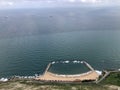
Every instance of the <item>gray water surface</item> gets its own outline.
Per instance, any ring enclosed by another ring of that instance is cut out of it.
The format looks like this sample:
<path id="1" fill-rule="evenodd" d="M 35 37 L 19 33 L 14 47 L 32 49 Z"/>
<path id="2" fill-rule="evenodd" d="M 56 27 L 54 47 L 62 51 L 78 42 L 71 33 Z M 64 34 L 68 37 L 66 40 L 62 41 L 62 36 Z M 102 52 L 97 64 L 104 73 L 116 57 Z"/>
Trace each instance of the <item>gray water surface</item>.
<path id="1" fill-rule="evenodd" d="M 73 32 L 61 33 L 32 36 L 14 38 L 0 39 L 0 76 L 22 75 L 33 75 L 36 73 L 42 74 L 45 69 L 47 64 L 52 61 L 69 60 L 84 60 L 91 64 L 94 68 L 99 70 L 108 69 L 115 69 L 119 68 L 120 64 L 120 31 L 81 31 L 77 32 Z M 84 68 L 81 69 L 79 65 L 73 64 L 61 64 L 53 65 L 51 69 L 50 70 L 57 73 L 63 73 L 67 74 L 78 73 L 82 70 L 84 70 Z"/>
<path id="2" fill-rule="evenodd" d="M 8 77 L 14 75 L 27 75 L 42 74 L 44 71 L 48 63 L 52 61 L 56 61 L 71 60 L 69 61 L 78 60 L 84 60 L 91 64 L 94 68 L 99 70 L 108 69 L 116 69 L 120 68 L 120 13 L 120 7 L 116 6 L 112 7 L 105 6 L 107 7 L 79 7 L 75 8 L 71 7 L 67 8 L 52 8 L 30 9 L 24 10 L 20 9 L 16 10 L 0 10 L 0 77 Z M 49 70 L 56 73 L 69 74 L 73 74 L 85 72 L 87 69 L 79 64 L 72 64 L 54 64 Z"/>

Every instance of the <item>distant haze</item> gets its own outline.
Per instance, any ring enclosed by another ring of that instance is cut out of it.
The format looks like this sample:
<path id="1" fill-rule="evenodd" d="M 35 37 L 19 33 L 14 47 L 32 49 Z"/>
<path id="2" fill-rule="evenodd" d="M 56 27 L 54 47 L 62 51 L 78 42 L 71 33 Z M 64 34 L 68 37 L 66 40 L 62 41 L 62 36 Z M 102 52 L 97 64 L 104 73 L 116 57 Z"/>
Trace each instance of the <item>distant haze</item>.
<path id="1" fill-rule="evenodd" d="M 79 7 L 59 8 L 51 8 L 33 9 L 28 9 L 10 10 L 1 10 L 0 13 L 0 38 L 13 37 L 20 36 L 45 34 L 54 33 L 66 32 L 86 30 L 88 31 L 91 30 L 120 30 L 120 10 L 119 6 L 110 6 L 108 7 Z"/>
<path id="2" fill-rule="evenodd" d="M 34 8 L 49 7 L 59 7 L 74 6 L 84 6 L 82 5 L 88 6 L 92 6 L 90 5 L 95 6 L 101 6 L 116 5 L 120 5 L 120 1 L 118 0 L 0 0 L 0 9 L 6 9 L 21 8 Z"/>

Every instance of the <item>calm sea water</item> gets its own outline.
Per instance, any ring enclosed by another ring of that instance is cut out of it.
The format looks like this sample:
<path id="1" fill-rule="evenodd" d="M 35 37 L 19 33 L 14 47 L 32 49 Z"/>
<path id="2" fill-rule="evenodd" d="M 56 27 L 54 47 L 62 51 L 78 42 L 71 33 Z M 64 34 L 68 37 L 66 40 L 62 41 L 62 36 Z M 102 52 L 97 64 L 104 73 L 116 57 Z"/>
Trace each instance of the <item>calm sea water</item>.
<path id="1" fill-rule="evenodd" d="M 120 14 L 120 8 L 116 7 L 81 7 L 77 8 L 54 8 L 48 9 L 41 8 L 43 9 L 27 10 L 1 10 L 0 13 L 0 77 L 8 77 L 14 75 L 23 75 L 23 76 L 27 75 L 42 74 L 44 71 L 48 63 L 52 61 L 56 61 L 71 60 L 69 61 L 78 60 L 84 60 L 91 64 L 94 68 L 98 70 L 109 69 L 116 69 L 120 68 L 120 17 L 119 12 Z M 70 63 L 68 64 L 54 64 L 50 69 L 50 71 L 57 73 L 65 74 L 69 74 L 85 72 L 87 69 L 79 64 L 74 64 Z"/>
<path id="2" fill-rule="evenodd" d="M 120 68 L 120 31 L 81 31 L 77 32 L 73 32 L 61 33 L 51 34 L 32 36 L 14 38 L 0 39 L 0 76 L 22 75 L 33 75 L 37 73 L 41 74 L 45 70 L 46 66 L 50 61 L 69 60 L 84 60 L 90 63 L 94 68 L 99 70 L 108 69 L 115 69 Z M 50 70 L 54 72 L 61 73 L 76 73 L 80 72 L 81 69 L 79 64 L 55 64 Z"/>

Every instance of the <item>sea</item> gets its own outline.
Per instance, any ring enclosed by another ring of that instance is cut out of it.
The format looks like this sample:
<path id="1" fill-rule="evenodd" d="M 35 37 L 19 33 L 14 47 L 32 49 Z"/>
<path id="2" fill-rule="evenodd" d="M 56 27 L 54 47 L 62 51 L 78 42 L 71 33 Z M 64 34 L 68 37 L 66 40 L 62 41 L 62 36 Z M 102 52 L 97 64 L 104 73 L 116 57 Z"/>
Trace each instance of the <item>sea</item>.
<path id="1" fill-rule="evenodd" d="M 45 70 L 48 63 L 55 61 L 55 62 L 70 61 L 75 61 L 75 60 L 88 62 L 95 70 L 100 70 L 100 71 L 108 69 L 111 70 L 120 68 L 120 11 L 118 7 L 96 7 L 98 8 L 92 7 L 70 7 L 68 8 L 52 8 L 32 9 L 28 9 L 22 10 L 24 9 L 6 10 L 0 10 L 0 77 L 8 77 L 16 75 L 25 76 L 29 76 L 37 74 L 43 74 L 44 70 Z M 87 68 L 78 63 L 56 63 L 50 67 L 49 71 L 56 73 L 63 74 L 74 74 L 86 72 Z"/>

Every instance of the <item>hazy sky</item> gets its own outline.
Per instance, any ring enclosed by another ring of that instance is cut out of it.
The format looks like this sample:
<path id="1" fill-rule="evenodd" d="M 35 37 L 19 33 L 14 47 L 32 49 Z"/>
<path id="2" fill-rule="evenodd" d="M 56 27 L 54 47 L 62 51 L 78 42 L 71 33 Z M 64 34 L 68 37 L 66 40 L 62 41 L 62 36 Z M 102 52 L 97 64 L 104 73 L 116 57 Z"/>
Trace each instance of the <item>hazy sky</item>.
<path id="1" fill-rule="evenodd" d="M 0 0 L 0 9 L 11 8 L 30 8 L 45 7 L 57 7 L 72 6 L 80 6 L 84 5 L 88 6 L 92 5 L 93 6 L 99 6 L 114 5 L 120 5 L 120 0 Z"/>

